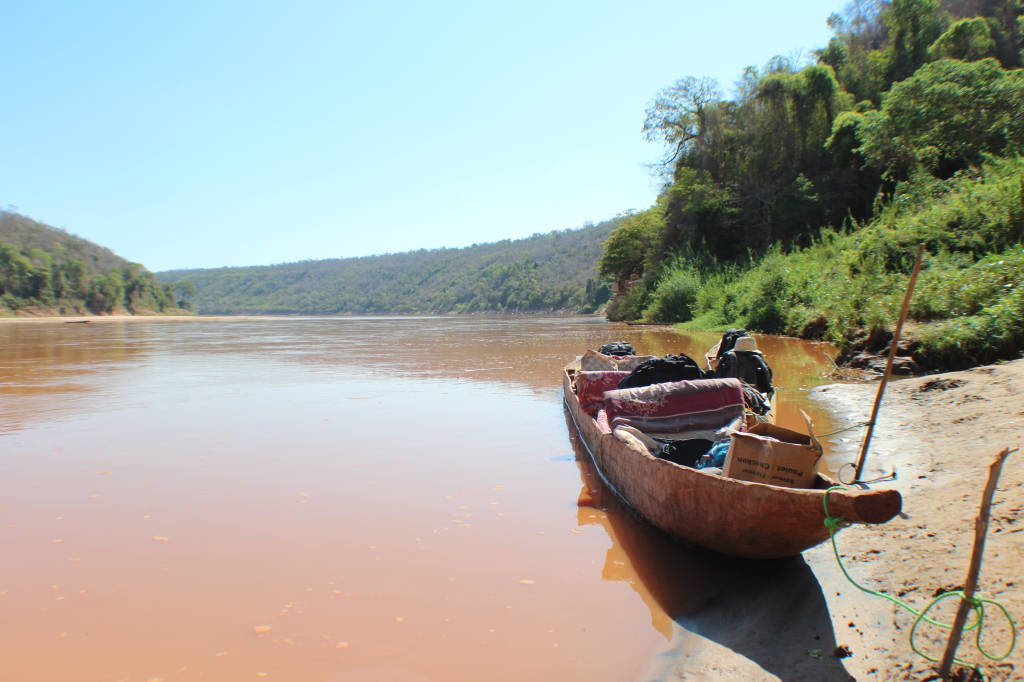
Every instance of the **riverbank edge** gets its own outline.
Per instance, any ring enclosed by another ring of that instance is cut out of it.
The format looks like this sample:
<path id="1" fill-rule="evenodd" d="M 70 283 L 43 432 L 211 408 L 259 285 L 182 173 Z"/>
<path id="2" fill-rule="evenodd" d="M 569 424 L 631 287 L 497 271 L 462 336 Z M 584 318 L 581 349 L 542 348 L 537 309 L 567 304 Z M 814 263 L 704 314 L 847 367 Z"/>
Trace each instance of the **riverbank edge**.
<path id="1" fill-rule="evenodd" d="M 896 471 L 898 479 L 874 485 L 900 490 L 904 498 L 902 514 L 885 525 L 852 527 L 837 535 L 838 549 L 848 571 L 865 587 L 897 596 L 921 610 L 937 593 L 963 587 L 973 542 L 974 521 L 991 460 L 1004 447 L 1022 447 L 1024 418 L 1019 396 L 1024 394 L 1024 359 L 1016 361 L 897 381 L 888 388 L 875 431 L 864 477 L 870 479 Z M 914 618 L 890 602 L 861 592 L 848 582 L 838 566 L 830 542 L 806 552 L 804 557 L 819 579 L 829 606 L 837 642 L 853 651 L 842 663 L 855 680 L 927 680 L 936 667 L 912 651 L 907 637 Z M 1024 553 L 1024 459 L 1018 451 L 1007 462 L 995 497 L 978 595 L 1000 600 L 1019 623 L 1024 615 L 1024 585 L 1019 582 Z M 811 396 L 849 427 L 867 420 L 878 384 L 832 384 L 814 389 Z M 1024 667 L 1024 646 L 1003 662 L 993 662 L 982 657 L 967 632 L 957 654 L 982 666 L 991 681 L 1019 679 Z M 925 626 L 918 633 L 917 646 L 940 657 L 948 631 Z M 990 628 L 984 640 L 995 653 L 1002 653 L 1010 633 L 990 608 Z M 939 616 L 947 622 L 958 600 L 950 598 Z"/>
<path id="2" fill-rule="evenodd" d="M 52 320 L 85 319 L 158 318 L 181 317 L 198 317 L 197 313 L 181 308 L 167 309 L 159 311 L 143 307 L 135 307 L 131 308 L 123 307 L 116 308 L 110 313 L 95 311 L 86 307 L 61 308 L 51 307 L 37 307 L 33 306 L 16 309 L 0 307 L 0 321 L 19 320 Z"/>

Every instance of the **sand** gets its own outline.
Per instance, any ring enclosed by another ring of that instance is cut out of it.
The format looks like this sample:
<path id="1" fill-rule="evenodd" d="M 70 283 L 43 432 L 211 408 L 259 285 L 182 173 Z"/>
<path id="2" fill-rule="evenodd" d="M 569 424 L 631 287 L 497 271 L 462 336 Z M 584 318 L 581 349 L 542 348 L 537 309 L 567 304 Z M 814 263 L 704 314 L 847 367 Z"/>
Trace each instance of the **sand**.
<path id="1" fill-rule="evenodd" d="M 852 571 L 866 586 L 898 596 L 920 609 L 938 592 L 963 588 L 973 543 L 974 523 L 991 461 L 1003 447 L 1021 447 L 1024 422 L 1024 359 L 965 371 L 901 380 L 889 385 L 875 434 L 865 479 L 896 469 L 898 478 L 895 482 L 877 484 L 895 487 L 904 494 L 904 516 L 878 527 L 856 527 L 839 534 L 839 547 Z M 903 680 L 926 679 L 933 666 L 911 651 L 906 637 L 914 617 L 884 601 L 862 594 L 851 594 L 849 599 L 830 600 L 836 635 L 854 651 L 843 663 L 854 679 Z M 998 600 L 1021 622 L 1024 614 L 1024 453 L 1016 452 L 1007 459 L 994 500 L 978 595 Z M 834 384 L 815 391 L 816 398 L 854 422 L 866 419 L 878 385 L 874 384 Z M 981 664 L 989 680 L 1024 680 L 1024 645 L 1003 662 L 986 661 L 977 651 L 972 633 L 967 635 L 958 651 L 961 658 Z M 842 593 L 856 592 L 836 570 L 830 547 L 818 547 L 806 557 L 822 582 Z M 1010 637 L 1004 620 L 991 609 L 984 642 L 991 653 L 1004 653 Z M 926 626 L 918 636 L 919 648 L 940 657 L 948 631 Z M 957 601 L 951 598 L 940 612 L 947 623 Z"/>
<path id="2" fill-rule="evenodd" d="M 838 534 L 838 548 L 850 573 L 865 587 L 895 595 L 920 610 L 939 592 L 962 588 L 971 556 L 975 519 L 991 461 L 1003 447 L 1021 447 L 1024 418 L 1024 360 L 966 371 L 900 380 L 889 385 L 863 478 L 869 479 L 896 470 L 898 479 L 872 485 L 899 489 L 904 497 L 903 515 L 879 527 L 854 526 Z M 774 586 L 746 596 L 741 618 L 718 629 L 677 623 L 673 646 L 665 652 L 649 679 L 827 682 L 936 679 L 935 666 L 911 651 L 907 635 L 914 618 L 887 601 L 856 590 L 839 571 L 830 543 L 806 552 L 783 568 L 768 565 L 759 575 Z M 996 494 L 977 596 L 1000 600 L 1021 623 L 1024 616 L 1024 453 L 1016 452 L 1006 462 Z M 878 383 L 832 384 L 815 390 L 814 397 L 850 426 L 867 420 Z M 1004 662 L 987 661 L 977 652 L 973 632 L 967 632 L 957 652 L 960 658 L 979 663 L 990 681 L 1024 680 L 1024 643 Z M 992 653 L 1003 654 L 1009 642 L 1009 630 L 994 609 L 987 611 L 985 643 Z M 918 647 L 940 658 L 949 632 L 927 625 L 918 630 Z M 856 459 L 862 428 L 830 437 L 851 461 Z M 953 598 L 936 612 L 940 621 L 951 622 L 958 600 Z M 852 653 L 842 659 L 833 654 L 840 645 Z"/>

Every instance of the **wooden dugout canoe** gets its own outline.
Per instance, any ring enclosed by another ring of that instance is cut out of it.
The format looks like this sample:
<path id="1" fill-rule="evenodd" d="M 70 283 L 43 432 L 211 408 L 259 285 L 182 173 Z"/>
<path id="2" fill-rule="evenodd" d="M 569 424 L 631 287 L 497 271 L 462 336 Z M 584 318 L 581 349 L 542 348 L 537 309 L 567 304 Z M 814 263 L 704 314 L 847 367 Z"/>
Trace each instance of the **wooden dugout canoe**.
<path id="1" fill-rule="evenodd" d="M 682 540 L 733 556 L 763 559 L 793 556 L 828 539 L 823 502 L 825 489 L 837 483 L 818 473 L 816 488 L 796 489 L 736 480 L 686 467 L 652 456 L 644 447 L 628 445 L 611 434 L 601 430 L 595 419 L 583 410 L 574 390 L 574 370 L 572 364 L 563 371 L 563 387 L 566 404 L 583 442 L 591 454 L 603 479 L 628 503 L 658 528 Z M 902 500 L 899 491 L 851 489 L 829 493 L 829 512 L 853 523 L 877 524 L 886 522 L 900 512 Z"/>

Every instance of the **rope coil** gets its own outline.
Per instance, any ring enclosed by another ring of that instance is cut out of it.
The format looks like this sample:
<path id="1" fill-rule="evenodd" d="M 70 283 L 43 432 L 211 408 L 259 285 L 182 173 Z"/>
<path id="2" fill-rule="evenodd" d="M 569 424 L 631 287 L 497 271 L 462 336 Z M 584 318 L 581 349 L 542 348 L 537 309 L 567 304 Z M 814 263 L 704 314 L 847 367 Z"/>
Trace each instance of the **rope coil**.
<path id="1" fill-rule="evenodd" d="M 951 629 L 952 625 L 937 621 L 927 616 L 928 612 L 945 599 L 958 596 L 969 603 L 975 615 L 975 621 L 964 627 L 964 631 L 976 629 L 976 645 L 980 653 L 988 659 L 994 661 L 1001 661 L 1010 656 L 1015 649 L 1017 634 L 1016 626 L 1007 608 L 998 601 L 985 598 L 967 598 L 961 590 L 950 591 L 939 594 L 922 610 L 918 611 L 904 601 L 890 595 L 863 587 L 852 578 L 841 560 L 835 537 L 836 531 L 853 525 L 840 516 L 831 517 L 828 507 L 828 494 L 835 490 L 846 490 L 846 486 L 834 486 L 827 489 L 823 498 L 825 516 L 824 524 L 829 530 L 830 537 L 836 560 L 843 574 L 854 587 L 868 594 L 885 599 L 908 611 L 915 616 L 915 620 L 909 632 L 909 645 L 914 652 L 931 662 L 938 662 L 939 660 L 920 650 L 915 643 L 915 635 L 918 627 L 922 621 L 945 629 Z M 986 604 L 996 607 L 1002 612 L 1010 628 L 1011 638 L 1010 644 L 1006 652 L 998 656 L 990 653 L 982 646 L 982 636 L 984 629 Z M 953 663 L 974 669 L 982 680 L 986 679 L 979 666 L 955 658 Z"/>

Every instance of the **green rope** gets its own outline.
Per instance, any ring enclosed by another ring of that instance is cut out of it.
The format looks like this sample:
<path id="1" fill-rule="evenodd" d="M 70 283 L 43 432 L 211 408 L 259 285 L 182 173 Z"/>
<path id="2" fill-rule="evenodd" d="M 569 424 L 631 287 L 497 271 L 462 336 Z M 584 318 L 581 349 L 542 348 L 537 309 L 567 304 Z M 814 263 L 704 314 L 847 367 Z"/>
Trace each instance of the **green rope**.
<path id="1" fill-rule="evenodd" d="M 849 431 L 864 427 L 870 425 L 871 421 L 865 421 L 856 423 L 848 427 L 840 429 L 825 434 L 815 435 L 819 439 L 828 437 Z"/>
<path id="2" fill-rule="evenodd" d="M 835 490 L 846 490 L 845 486 L 833 486 L 826 490 L 823 500 L 825 514 L 824 525 L 828 528 L 835 557 L 842 572 L 851 584 L 861 591 L 887 600 L 906 610 L 916 617 L 909 633 L 909 645 L 914 652 L 931 662 L 938 662 L 939 660 L 920 650 L 915 644 L 915 635 L 918 627 L 922 621 L 946 629 L 951 629 L 952 625 L 939 622 L 928 617 L 927 613 L 940 602 L 951 597 L 960 597 L 969 603 L 975 614 L 975 621 L 964 627 L 964 631 L 977 629 L 976 644 L 979 651 L 989 660 L 1000 661 L 1010 656 L 1015 649 L 1017 632 L 1015 624 L 1007 608 L 997 601 L 985 598 L 967 598 L 962 590 L 950 591 L 939 594 L 920 612 L 905 602 L 890 595 L 863 587 L 852 578 L 841 560 L 835 537 L 836 531 L 853 525 L 842 517 L 834 517 L 830 515 L 828 507 L 828 494 Z M 1005 653 L 999 656 L 989 653 L 982 644 L 985 604 L 997 607 L 1005 617 L 1010 627 L 1011 639 L 1009 647 Z M 983 681 L 985 678 L 980 667 L 954 658 L 954 663 L 974 669 Z"/>

